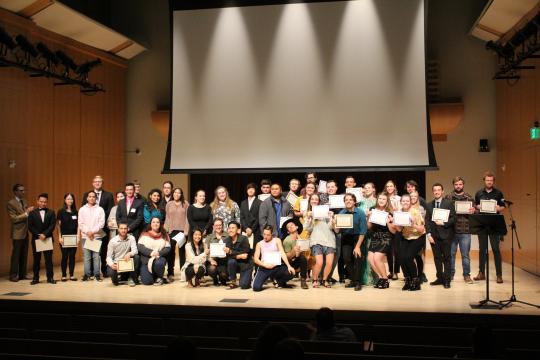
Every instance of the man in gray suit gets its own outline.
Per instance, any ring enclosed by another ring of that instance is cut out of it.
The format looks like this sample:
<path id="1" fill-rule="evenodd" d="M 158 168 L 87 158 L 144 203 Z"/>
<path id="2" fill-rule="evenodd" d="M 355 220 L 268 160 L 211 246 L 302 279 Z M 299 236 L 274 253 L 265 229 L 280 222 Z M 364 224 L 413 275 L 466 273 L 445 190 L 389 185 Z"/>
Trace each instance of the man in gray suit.
<path id="1" fill-rule="evenodd" d="M 25 189 L 22 184 L 15 184 L 13 187 L 14 198 L 8 201 L 7 206 L 7 212 L 11 221 L 11 232 L 10 232 L 13 243 L 11 258 L 10 273 L 9 281 L 16 282 L 20 280 L 30 280 L 31 278 L 27 276 L 28 235 L 28 215 L 35 207 L 28 207 L 27 201 L 24 199 Z"/>
<path id="2" fill-rule="evenodd" d="M 268 225 L 272 226 L 273 230 L 273 237 L 280 237 L 287 234 L 280 234 L 281 230 L 280 221 L 282 217 L 288 217 L 292 216 L 292 208 L 290 204 L 287 200 L 282 198 L 282 190 L 281 185 L 277 183 L 273 183 L 270 190 L 271 196 L 263 201 L 259 209 L 259 224 L 262 234 L 265 227 Z"/>

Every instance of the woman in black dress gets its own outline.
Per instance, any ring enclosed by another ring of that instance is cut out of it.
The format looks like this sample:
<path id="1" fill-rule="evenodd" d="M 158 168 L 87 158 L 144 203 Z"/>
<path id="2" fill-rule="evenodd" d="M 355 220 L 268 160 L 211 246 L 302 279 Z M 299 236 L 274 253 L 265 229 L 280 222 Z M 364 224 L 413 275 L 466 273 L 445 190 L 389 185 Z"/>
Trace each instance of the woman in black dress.
<path id="1" fill-rule="evenodd" d="M 61 281 L 67 281 L 67 268 L 69 262 L 69 272 L 71 281 L 75 281 L 78 279 L 74 276 L 75 258 L 77 247 L 64 247 L 64 236 L 76 236 L 78 235 L 78 212 L 76 208 L 74 195 L 71 193 L 64 194 L 64 205 L 57 213 L 57 220 L 60 232 L 59 243 L 60 241 L 62 255 L 61 260 L 61 266 L 62 276 Z M 79 243 L 79 238 L 77 237 L 77 246 Z"/>
<path id="2" fill-rule="evenodd" d="M 187 218 L 189 225 L 189 229 L 193 230 L 196 229 L 201 229 L 203 232 L 203 237 L 204 237 L 212 232 L 213 217 L 210 206 L 205 202 L 206 198 L 205 191 L 203 190 L 198 190 L 195 195 L 195 200 L 193 204 L 188 207 L 187 212 Z"/>

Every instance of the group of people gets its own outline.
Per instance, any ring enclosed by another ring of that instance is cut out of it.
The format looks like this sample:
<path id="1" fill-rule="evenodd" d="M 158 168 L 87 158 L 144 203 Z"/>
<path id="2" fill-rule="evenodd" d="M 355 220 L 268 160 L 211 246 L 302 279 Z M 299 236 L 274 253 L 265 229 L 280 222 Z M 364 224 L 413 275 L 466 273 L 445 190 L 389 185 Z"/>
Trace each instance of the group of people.
<path id="1" fill-rule="evenodd" d="M 127 284 L 161 285 L 175 281 L 176 253 L 178 249 L 180 280 L 187 282 L 187 287 L 198 287 L 209 276 L 215 285 L 261 291 L 266 283 L 282 289 L 291 286 L 287 283 L 297 275 L 302 289 L 329 287 L 338 282 L 357 291 L 365 284 L 385 290 L 403 269 L 405 283 L 402 290 L 417 291 L 426 280 L 424 272 L 424 254 L 427 239 L 433 251 L 437 278 L 429 284 L 450 288 L 455 272 L 455 258 L 458 247 L 461 253 L 464 282 L 472 283 L 469 254 L 471 241 L 469 215 L 483 211 L 483 201 L 490 200 L 493 205 L 492 213 L 500 213 L 506 208 L 502 193 L 494 187 L 494 173 L 486 172 L 483 177 L 484 187 L 473 197 L 464 190 L 464 178 L 454 177 L 452 191 L 445 196 L 443 185 L 435 182 L 432 187 L 433 200 L 427 203 L 419 194 L 415 180 L 406 181 L 405 193 L 399 196 L 396 184 L 390 179 L 379 194 L 371 181 L 358 188 L 353 176 L 346 177 L 343 192 L 338 193 L 339 186 L 335 180 L 319 181 L 315 172 L 306 173 L 304 188 L 299 179 L 290 179 L 288 191 L 282 191 L 282 185 L 263 179 L 258 187 L 254 182 L 246 185 L 246 198 L 239 205 L 231 199 L 225 186 L 216 187 L 213 202 L 207 203 L 204 190 L 196 191 L 192 204 L 185 199 L 183 190 L 169 181 L 164 182 L 161 189 L 151 189 L 144 198 L 137 184 L 129 183 L 114 195 L 103 189 L 103 177 L 97 176 L 92 180 L 93 189 L 83 195 L 81 207 L 77 209 L 75 196 L 71 193 L 64 194 L 62 207 L 56 212 L 48 208 L 48 194 L 40 193 L 34 206 L 28 205 L 23 184 L 13 185 L 14 198 L 6 204 L 12 225 L 11 234 L 13 242 L 10 273 L 10 281 L 30 280 L 33 285 L 39 283 L 41 255 L 45 258 L 47 283 L 55 284 L 52 256 L 54 232 L 57 227 L 61 253 L 61 281 L 78 281 L 74 274 L 76 253 L 79 247 L 83 250 L 84 270 L 82 281 L 110 279 L 114 285 Z M 479 235 L 480 265 L 476 281 L 485 280 L 486 249 L 490 240 L 495 260 L 497 282 L 502 283 L 502 271 L 499 247 L 500 235 Z M 30 232 L 33 257 L 33 277 L 26 277 L 28 234 Z M 337 279 L 333 276 L 337 267 Z"/>

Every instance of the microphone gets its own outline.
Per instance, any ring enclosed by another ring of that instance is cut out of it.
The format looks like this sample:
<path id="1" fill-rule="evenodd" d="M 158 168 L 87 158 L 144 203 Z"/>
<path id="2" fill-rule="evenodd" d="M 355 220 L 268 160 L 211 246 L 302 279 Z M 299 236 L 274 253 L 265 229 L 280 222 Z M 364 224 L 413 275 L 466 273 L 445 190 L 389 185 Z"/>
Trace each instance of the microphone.
<path id="1" fill-rule="evenodd" d="M 508 205 L 513 205 L 513 202 L 505 199 L 503 199 L 503 202 Z"/>

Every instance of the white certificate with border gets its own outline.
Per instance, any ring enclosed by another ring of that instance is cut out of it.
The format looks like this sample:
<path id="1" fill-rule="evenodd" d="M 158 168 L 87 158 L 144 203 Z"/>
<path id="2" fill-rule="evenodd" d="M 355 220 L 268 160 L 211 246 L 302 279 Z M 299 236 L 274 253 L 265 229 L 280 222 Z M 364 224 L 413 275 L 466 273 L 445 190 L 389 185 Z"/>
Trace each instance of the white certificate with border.
<path id="1" fill-rule="evenodd" d="M 393 223 L 398 226 L 409 226 L 411 225 L 411 221 L 410 212 L 397 211 L 393 213 Z"/>
<path id="2" fill-rule="evenodd" d="M 353 214 L 336 214 L 335 217 L 335 227 L 339 229 L 345 228 L 343 229 L 352 228 L 353 228 Z"/>
<path id="3" fill-rule="evenodd" d="M 330 195 L 328 196 L 330 208 L 335 209 L 340 209 L 345 208 L 344 197 L 344 195 L 342 194 L 340 195 Z"/>
<path id="4" fill-rule="evenodd" d="M 330 209 L 329 205 L 315 205 L 317 206 L 313 206 L 312 210 L 313 210 L 312 214 L 314 219 L 324 219 L 329 217 L 329 209 Z"/>
<path id="5" fill-rule="evenodd" d="M 382 211 L 377 209 L 373 209 L 372 211 L 371 209 L 371 214 L 368 221 L 372 223 L 377 224 L 382 226 L 386 226 L 388 218 L 389 213 L 385 211 Z"/>
<path id="6" fill-rule="evenodd" d="M 320 180 L 318 186 L 318 192 L 321 193 L 326 193 L 327 191 L 327 182 L 323 180 Z"/>
<path id="7" fill-rule="evenodd" d="M 432 221 L 436 221 L 439 220 L 443 222 L 448 222 L 449 217 L 450 213 L 450 210 L 441 208 L 434 208 L 432 214 Z"/>
<path id="8" fill-rule="evenodd" d="M 355 188 L 348 188 L 346 189 L 346 193 L 354 194 L 356 198 L 357 203 L 361 202 L 361 201 L 363 198 L 363 188 L 359 187 Z"/>
<path id="9" fill-rule="evenodd" d="M 472 201 L 455 201 L 455 210 L 457 214 L 470 214 L 469 209 L 473 207 L 473 205 Z"/>
<path id="10" fill-rule="evenodd" d="M 172 239 L 176 241 L 176 245 L 179 249 L 180 248 L 186 243 L 186 238 L 184 233 L 182 232 L 178 232 Z"/>
<path id="11" fill-rule="evenodd" d="M 297 239 L 296 241 L 296 245 L 299 246 L 299 247 L 301 251 L 305 251 L 310 250 L 310 240 L 308 239 Z"/>
<path id="12" fill-rule="evenodd" d="M 223 243 L 218 243 L 211 243 L 210 246 L 210 257 L 217 258 L 224 258 L 227 256 L 226 255 L 224 251 L 225 244 Z"/>
<path id="13" fill-rule="evenodd" d="M 53 249 L 53 244 L 52 237 L 49 237 L 44 240 L 37 239 L 35 240 L 35 244 L 36 252 L 52 251 Z"/>
<path id="14" fill-rule="evenodd" d="M 308 199 L 301 199 L 300 202 L 300 212 L 302 212 L 302 213 L 306 211 L 307 211 L 308 207 Z"/>
<path id="15" fill-rule="evenodd" d="M 292 192 L 289 192 L 287 195 L 286 200 L 292 205 L 290 206 L 294 206 L 297 200 L 298 196 Z"/>
<path id="16" fill-rule="evenodd" d="M 117 262 L 117 267 L 118 265 L 117 271 L 118 273 L 131 272 L 135 271 L 134 264 L 134 262 L 132 258 L 131 258 L 127 261 L 124 259 L 119 259 Z"/>
<path id="17" fill-rule="evenodd" d="M 280 265 L 282 260 L 281 257 L 281 253 L 278 251 L 273 251 L 269 252 L 265 252 L 262 257 L 262 262 L 267 264 Z"/>
<path id="18" fill-rule="evenodd" d="M 63 244 L 62 247 L 65 248 L 72 248 L 77 247 L 77 235 L 62 235 Z"/>
<path id="19" fill-rule="evenodd" d="M 85 240 L 83 248 L 94 252 L 98 252 L 99 253 L 101 247 L 102 241 L 97 239 L 92 240 L 88 239 L 85 239 Z"/>
<path id="20" fill-rule="evenodd" d="M 260 194 L 259 193 L 258 198 L 260 201 L 264 201 L 265 200 L 271 196 L 271 194 Z"/>
<path id="21" fill-rule="evenodd" d="M 497 201 L 495 200 L 480 200 L 480 212 L 483 213 L 489 213 L 496 214 L 497 212 L 496 208 L 497 204 Z"/>

